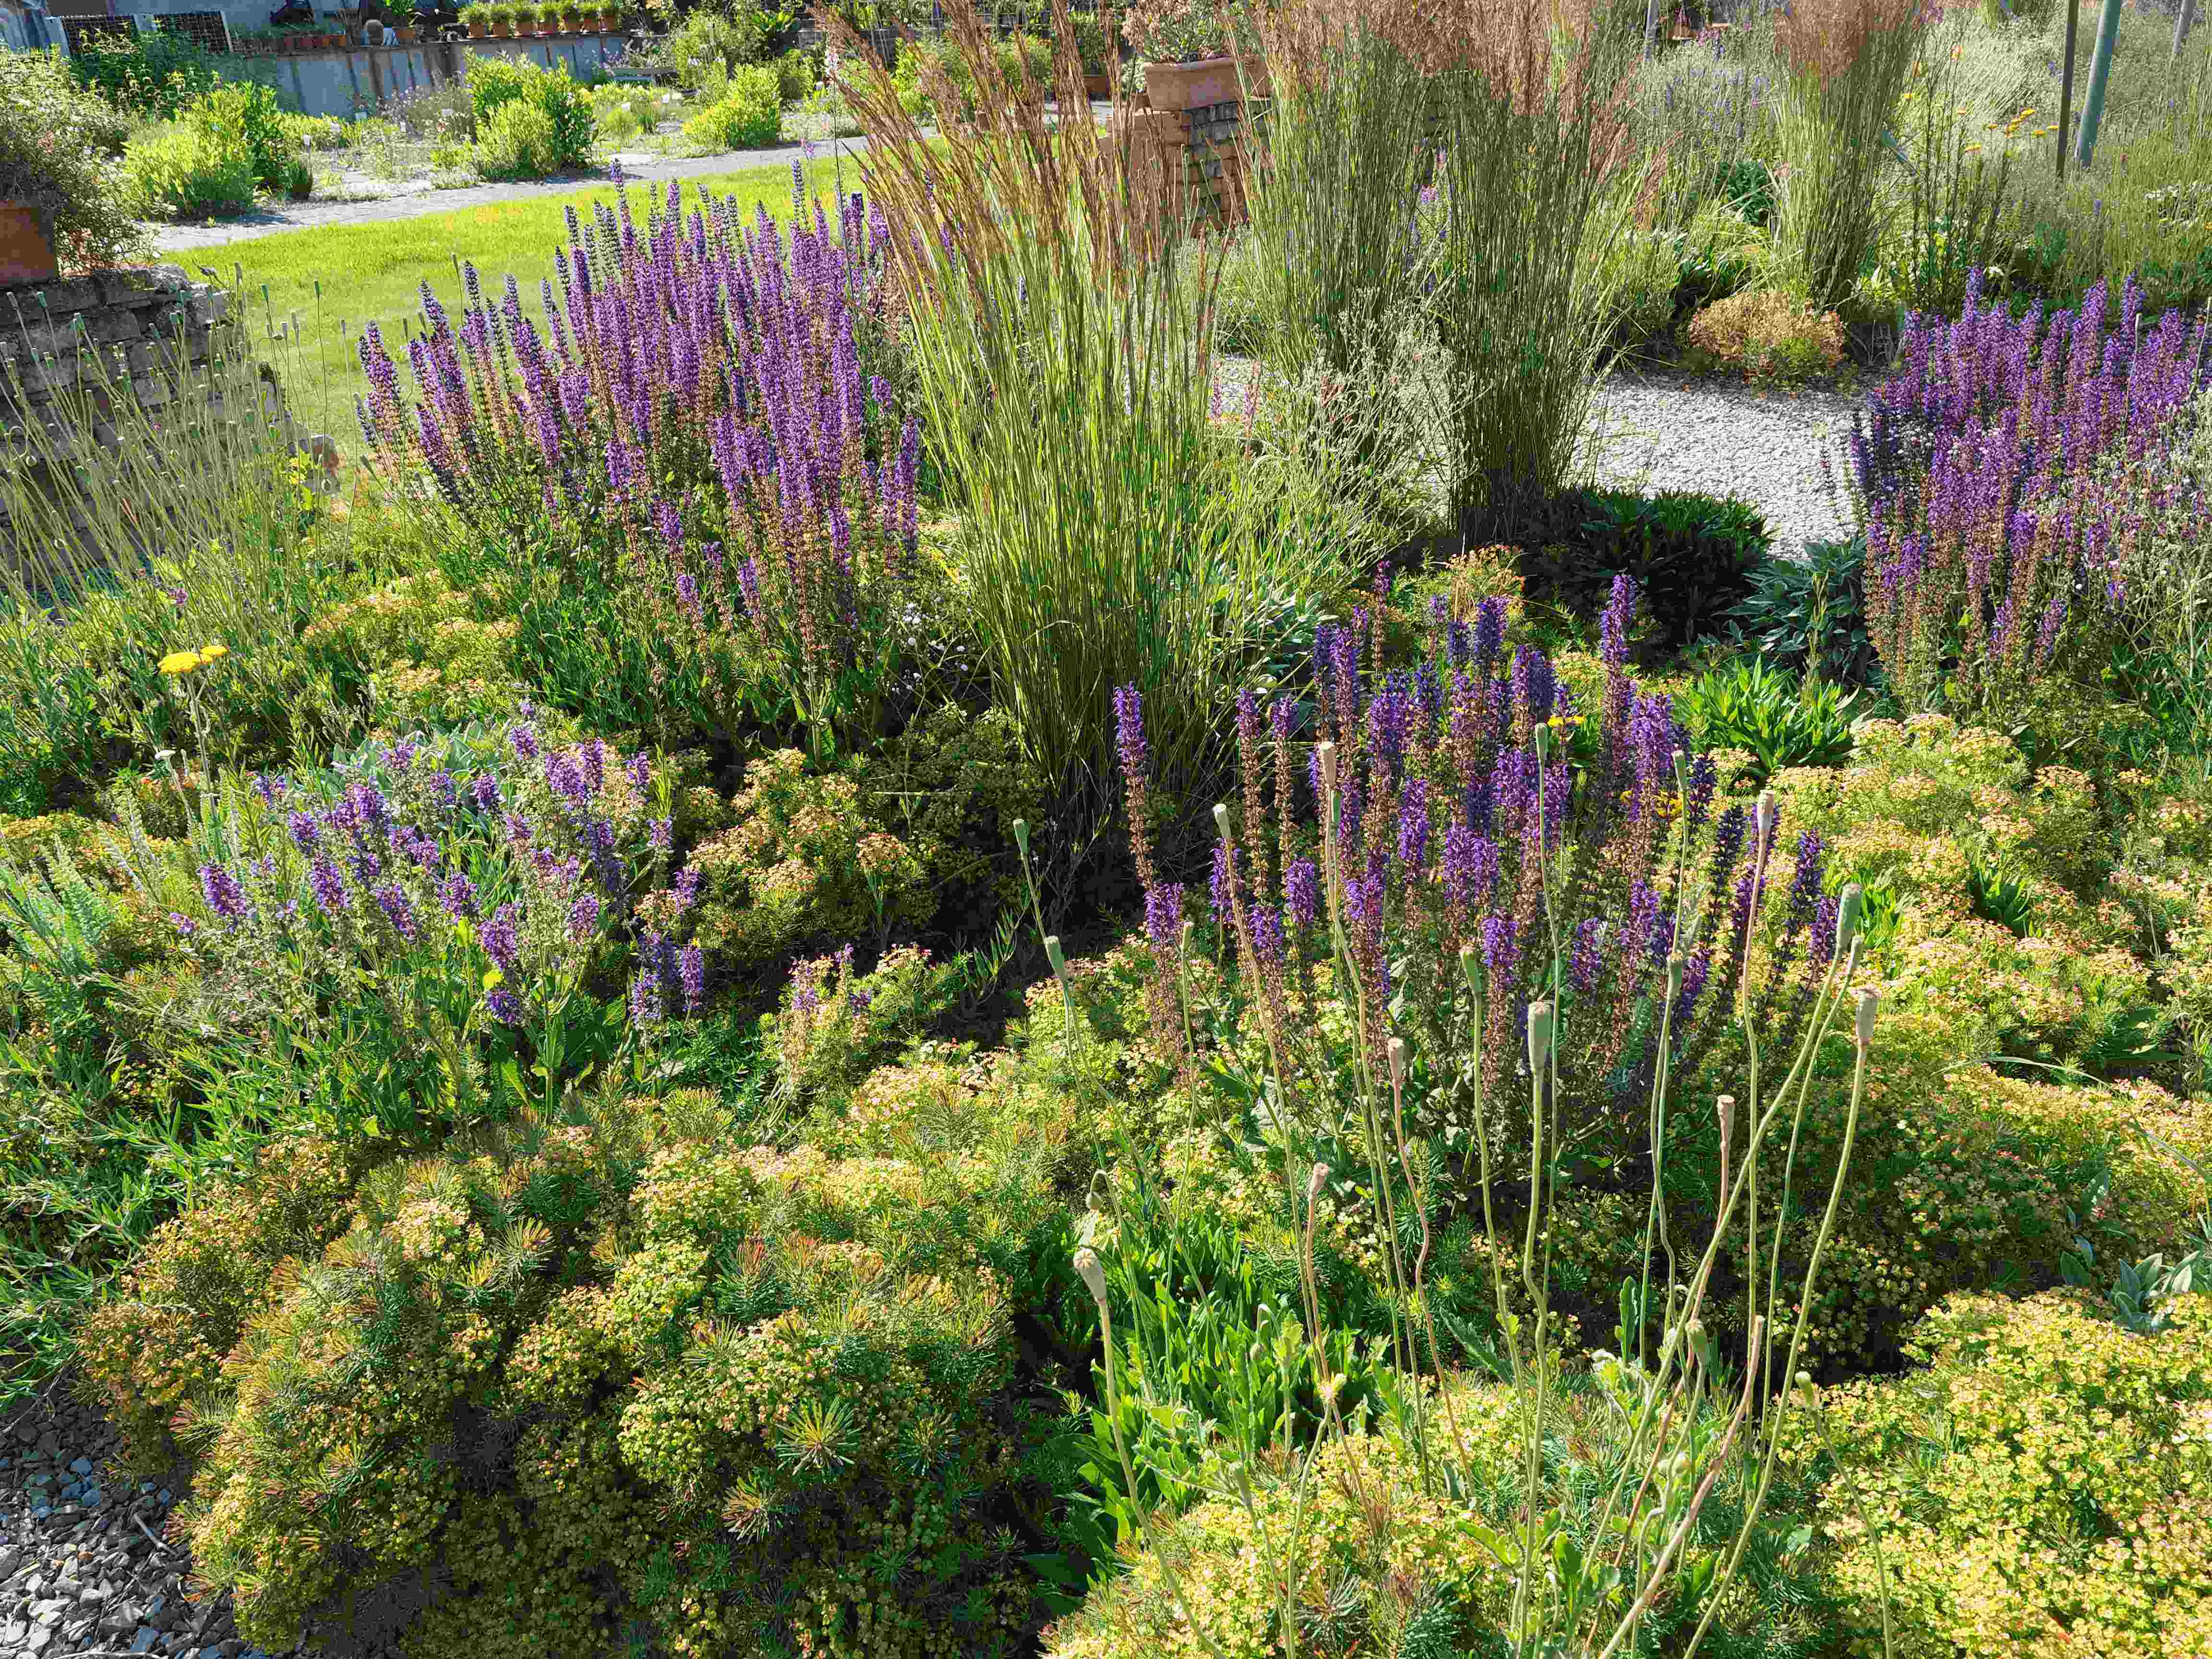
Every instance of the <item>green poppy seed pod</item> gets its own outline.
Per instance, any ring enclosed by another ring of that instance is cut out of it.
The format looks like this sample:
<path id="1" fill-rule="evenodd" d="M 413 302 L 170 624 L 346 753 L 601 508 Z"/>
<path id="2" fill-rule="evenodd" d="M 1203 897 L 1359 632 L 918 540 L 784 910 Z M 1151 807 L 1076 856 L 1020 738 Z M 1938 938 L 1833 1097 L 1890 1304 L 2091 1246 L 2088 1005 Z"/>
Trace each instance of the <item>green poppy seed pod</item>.
<path id="1" fill-rule="evenodd" d="M 1055 935 L 1047 935 L 1043 942 L 1048 962 L 1056 975 L 1064 970 L 1065 964 L 1060 938 Z"/>
<path id="2" fill-rule="evenodd" d="M 1539 763 L 1547 762 L 1550 757 L 1551 731 L 1547 725 L 1540 723 L 1535 725 L 1533 732 L 1534 745 Z"/>
<path id="3" fill-rule="evenodd" d="M 1307 1189 L 1307 1200 L 1310 1206 L 1316 1201 L 1325 1187 L 1330 1174 L 1330 1166 L 1323 1163 L 1316 1163 L 1310 1172 Z"/>
<path id="4" fill-rule="evenodd" d="M 1232 836 L 1229 811 L 1224 804 L 1216 802 L 1212 810 L 1213 817 L 1218 831 L 1224 842 L 1231 840 Z"/>
<path id="5" fill-rule="evenodd" d="M 1763 847 L 1766 838 L 1771 833 L 1776 816 L 1775 798 L 1771 790 L 1763 790 L 1758 798 L 1755 807 L 1754 820 L 1759 845 Z"/>
<path id="6" fill-rule="evenodd" d="M 1842 892 L 1839 902 L 1834 954 L 1839 958 L 1845 957 L 1858 934 L 1861 925 L 1863 902 L 1863 889 L 1860 883 L 1847 884 Z"/>
<path id="7" fill-rule="evenodd" d="M 1316 752 L 1325 793 L 1334 796 L 1336 787 L 1336 769 L 1337 750 L 1334 740 L 1324 740 L 1317 745 Z"/>
<path id="8" fill-rule="evenodd" d="M 1406 1045 L 1402 1039 L 1394 1036 L 1387 1042 L 1386 1050 L 1394 1088 L 1402 1088 L 1404 1083 Z"/>
<path id="9" fill-rule="evenodd" d="M 1873 988 L 1865 988 L 1858 991 L 1856 1023 L 1856 1042 L 1863 1050 L 1869 1047 L 1873 1037 L 1879 1000 L 1879 992 Z"/>
<path id="10" fill-rule="evenodd" d="M 1106 1285 L 1102 1264 L 1094 1251 L 1085 1246 L 1074 1253 L 1073 1264 L 1097 1304 L 1103 1308 L 1107 1301 Z"/>
<path id="11" fill-rule="evenodd" d="M 1018 817 L 1013 821 L 1012 830 L 1019 849 L 1025 858 L 1029 852 L 1029 829 L 1026 819 Z"/>
<path id="12" fill-rule="evenodd" d="M 1528 1012 L 1528 1054 L 1532 1073 L 1540 1078 L 1545 1074 L 1552 1046 L 1554 1025 L 1554 1006 L 1550 1001 L 1537 1001 L 1530 1005 Z"/>
<path id="13" fill-rule="evenodd" d="M 1732 1095 L 1723 1094 L 1716 1099 L 1716 1109 L 1717 1116 L 1724 1125 L 1732 1121 L 1735 1101 Z"/>
<path id="14" fill-rule="evenodd" d="M 1666 977 L 1667 991 L 1670 1002 L 1679 998 L 1682 987 L 1685 969 L 1683 957 L 1678 951 L 1669 954 L 1666 966 Z"/>

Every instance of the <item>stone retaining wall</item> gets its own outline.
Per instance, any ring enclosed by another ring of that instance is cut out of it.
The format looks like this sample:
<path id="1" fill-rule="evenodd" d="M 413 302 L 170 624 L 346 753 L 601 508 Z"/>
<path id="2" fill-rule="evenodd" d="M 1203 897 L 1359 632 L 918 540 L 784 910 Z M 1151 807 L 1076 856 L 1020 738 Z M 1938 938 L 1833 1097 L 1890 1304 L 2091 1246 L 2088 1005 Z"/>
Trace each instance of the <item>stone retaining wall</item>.
<path id="1" fill-rule="evenodd" d="M 248 368 L 250 343 L 225 289 L 191 280 L 179 266 L 88 274 L 74 279 L 0 289 L 0 462 L 43 483 L 52 462 L 77 463 L 119 448 L 136 423 L 118 408 L 125 398 L 151 416 L 182 399 L 195 398 L 216 418 L 277 419 L 294 439 L 273 375 Z M 7 520 L 0 515 L 0 556 L 15 563 L 17 550 Z"/>

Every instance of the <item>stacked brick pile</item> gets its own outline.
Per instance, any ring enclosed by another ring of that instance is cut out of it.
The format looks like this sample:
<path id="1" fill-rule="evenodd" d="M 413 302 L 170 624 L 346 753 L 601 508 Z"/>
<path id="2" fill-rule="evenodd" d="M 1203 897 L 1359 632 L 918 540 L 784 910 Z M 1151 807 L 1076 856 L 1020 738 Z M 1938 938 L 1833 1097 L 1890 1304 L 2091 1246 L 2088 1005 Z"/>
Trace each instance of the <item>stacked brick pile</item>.
<path id="1" fill-rule="evenodd" d="M 1233 223 L 1243 218 L 1246 161 L 1243 131 L 1247 113 L 1234 64 L 1224 59 L 1188 65 L 1147 64 L 1147 107 L 1129 112 L 1133 140 L 1156 168 L 1164 193 L 1179 212 Z"/>

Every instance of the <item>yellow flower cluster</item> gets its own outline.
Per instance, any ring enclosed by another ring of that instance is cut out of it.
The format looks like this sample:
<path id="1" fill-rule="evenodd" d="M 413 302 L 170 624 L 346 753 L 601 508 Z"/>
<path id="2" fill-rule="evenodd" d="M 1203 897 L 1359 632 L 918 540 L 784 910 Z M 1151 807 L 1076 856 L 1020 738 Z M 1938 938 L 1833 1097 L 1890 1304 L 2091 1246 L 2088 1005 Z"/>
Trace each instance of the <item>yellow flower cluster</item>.
<path id="1" fill-rule="evenodd" d="M 173 676 L 183 676 L 212 665 L 228 654 L 228 647 L 219 642 L 204 645 L 198 648 L 170 653 L 161 659 L 157 665 L 159 672 Z"/>

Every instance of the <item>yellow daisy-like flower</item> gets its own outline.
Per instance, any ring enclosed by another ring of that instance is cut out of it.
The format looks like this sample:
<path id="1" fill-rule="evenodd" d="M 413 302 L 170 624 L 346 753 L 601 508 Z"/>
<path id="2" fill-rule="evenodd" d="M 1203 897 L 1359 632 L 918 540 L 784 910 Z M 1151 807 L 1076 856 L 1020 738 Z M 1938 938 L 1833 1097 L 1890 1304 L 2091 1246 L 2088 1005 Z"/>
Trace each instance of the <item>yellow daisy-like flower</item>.
<path id="1" fill-rule="evenodd" d="M 213 662 L 228 654 L 228 647 L 219 642 L 203 646 L 199 648 L 198 654 L 206 662 Z"/>
<path id="2" fill-rule="evenodd" d="M 158 671 L 166 674 L 180 675 L 191 672 L 203 665 L 204 659 L 199 652 L 188 650 L 170 653 L 161 659 L 158 665 Z"/>
<path id="3" fill-rule="evenodd" d="M 500 969 L 495 967 L 486 970 L 482 978 L 482 988 L 488 993 L 503 983 L 503 975 Z"/>

